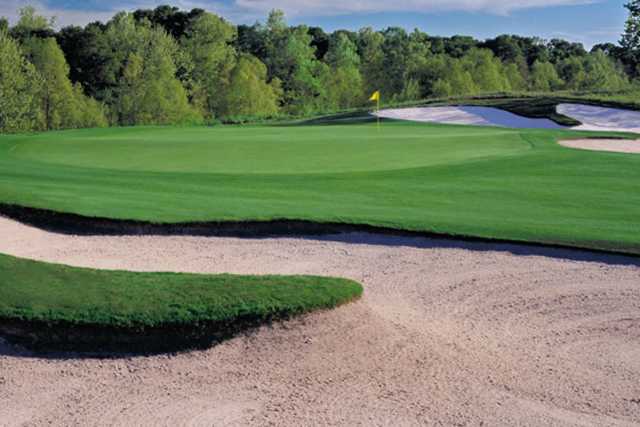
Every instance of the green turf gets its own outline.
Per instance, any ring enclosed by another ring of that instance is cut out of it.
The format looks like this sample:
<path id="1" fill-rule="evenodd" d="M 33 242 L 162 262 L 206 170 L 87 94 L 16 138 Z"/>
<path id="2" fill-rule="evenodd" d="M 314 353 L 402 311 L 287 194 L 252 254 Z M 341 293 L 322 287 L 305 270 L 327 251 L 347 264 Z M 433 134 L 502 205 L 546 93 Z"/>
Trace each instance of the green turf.
<path id="1" fill-rule="evenodd" d="M 402 229 L 557 244 L 640 253 L 640 155 L 573 150 L 559 146 L 555 139 L 594 134 L 557 130 L 516 130 L 438 125 L 404 122 L 384 122 L 378 131 L 375 124 L 355 121 L 351 124 L 286 126 L 222 126 L 211 128 L 133 128 L 70 131 L 0 137 L 0 202 L 91 216 L 176 223 L 188 221 L 298 219 L 377 225 Z"/>
<path id="2" fill-rule="evenodd" d="M 331 308 L 360 296 L 362 289 L 358 283 L 344 279 L 326 278 L 310 276 L 249 276 L 164 273 L 136 273 L 123 271 L 91 270 L 38 262 L 0 255 L 0 319 L 53 322 L 115 327 L 157 327 L 166 324 L 192 324 L 204 322 L 231 324 L 238 318 L 267 319 L 286 317 L 321 308 Z"/>

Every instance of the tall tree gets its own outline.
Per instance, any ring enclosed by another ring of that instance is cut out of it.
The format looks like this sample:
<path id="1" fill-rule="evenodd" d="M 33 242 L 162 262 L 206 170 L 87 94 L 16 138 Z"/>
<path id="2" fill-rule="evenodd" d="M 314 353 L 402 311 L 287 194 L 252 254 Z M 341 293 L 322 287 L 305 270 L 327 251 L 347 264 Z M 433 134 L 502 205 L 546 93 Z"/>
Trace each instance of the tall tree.
<path id="1" fill-rule="evenodd" d="M 101 54 L 106 60 L 103 72 L 109 84 L 104 93 L 104 98 L 112 107 L 112 122 L 120 124 L 165 124 L 195 122 L 201 121 L 201 117 L 189 104 L 186 90 L 176 75 L 177 71 L 176 60 L 179 56 L 179 48 L 177 42 L 160 27 L 153 27 L 147 22 L 137 24 L 131 14 L 122 13 L 115 16 L 109 23 L 101 40 Z"/>
<path id="2" fill-rule="evenodd" d="M 326 75 L 325 85 L 327 94 L 327 105 L 331 108 L 347 108 L 359 105 L 363 102 L 363 81 L 359 70 L 360 60 L 356 46 L 345 33 L 335 33 L 332 38 L 325 59 L 332 71 Z"/>
<path id="3" fill-rule="evenodd" d="M 63 53 L 54 38 L 43 38 L 31 37 L 24 44 L 28 56 L 38 72 L 42 77 L 42 88 L 40 92 L 41 105 L 46 129 L 56 129 L 103 126 L 106 121 L 101 109 L 98 105 L 87 99 L 80 85 L 75 89 L 69 78 L 69 68 Z"/>
<path id="4" fill-rule="evenodd" d="M 621 39 L 620 44 L 623 50 L 623 57 L 629 69 L 630 74 L 635 77 L 640 77 L 640 0 L 632 0 L 624 6 L 629 10 L 629 15 L 625 25 L 625 29 Z"/>
<path id="5" fill-rule="evenodd" d="M 493 54 L 489 49 L 473 49 L 468 52 L 462 60 L 466 70 L 470 73 L 473 78 L 475 85 L 479 91 L 490 93 L 503 91 L 509 89 L 507 80 L 503 73 L 502 64 Z"/>
<path id="6" fill-rule="evenodd" d="M 277 79 L 267 84 L 267 68 L 260 60 L 253 56 L 244 54 L 240 56 L 231 74 L 229 89 L 226 92 L 223 115 L 227 117 L 264 117 L 276 115 L 279 110 L 278 103 L 282 94 L 280 83 Z"/>
<path id="7" fill-rule="evenodd" d="M 26 60 L 17 42 L 8 35 L 6 30 L 0 30 L 0 132 L 14 132 L 36 130 L 42 126 L 42 118 L 39 100 L 39 96 L 42 80 L 32 64 Z"/>
<path id="8" fill-rule="evenodd" d="M 267 64 L 270 79 L 277 78 L 281 81 L 284 92 L 283 101 L 287 110 L 294 113 L 308 113 L 319 109 L 325 97 L 326 88 L 322 84 L 325 75 L 328 71 L 328 67 L 316 58 L 315 49 L 311 44 L 312 38 L 306 26 L 288 27 L 284 18 L 284 13 L 279 10 L 273 10 L 269 15 L 265 28 L 267 32 L 266 44 Z"/>
<path id="9" fill-rule="evenodd" d="M 204 13 L 193 20 L 185 31 L 185 35 L 181 40 L 181 46 L 190 56 L 193 62 L 192 78 L 196 82 L 199 93 L 194 94 L 194 97 L 204 103 L 204 108 L 207 115 L 212 117 L 221 113 L 224 109 L 225 92 L 228 88 L 231 70 L 235 67 L 236 52 L 232 43 L 236 36 L 236 28 L 219 17 L 209 13 Z"/>
<path id="10" fill-rule="evenodd" d="M 564 82 L 560 79 L 554 66 L 550 62 L 536 61 L 533 65 L 530 75 L 530 88 L 535 91 L 547 92 L 551 90 L 560 89 Z"/>
<path id="11" fill-rule="evenodd" d="M 382 51 L 382 45 L 384 41 L 384 37 L 381 33 L 374 31 L 372 28 L 368 27 L 360 30 L 358 34 L 358 50 L 361 61 L 360 68 L 364 83 L 365 93 L 370 94 L 377 90 L 381 90 L 386 97 L 385 89 L 386 75 L 384 68 L 384 55 Z"/>
<path id="12" fill-rule="evenodd" d="M 33 36 L 43 38 L 53 37 L 56 33 L 52 30 L 55 23 L 55 18 L 48 18 L 38 15 L 35 8 L 31 6 L 27 6 L 20 9 L 19 12 L 20 17 L 17 23 L 11 30 L 11 35 L 13 37 L 21 42 Z"/>

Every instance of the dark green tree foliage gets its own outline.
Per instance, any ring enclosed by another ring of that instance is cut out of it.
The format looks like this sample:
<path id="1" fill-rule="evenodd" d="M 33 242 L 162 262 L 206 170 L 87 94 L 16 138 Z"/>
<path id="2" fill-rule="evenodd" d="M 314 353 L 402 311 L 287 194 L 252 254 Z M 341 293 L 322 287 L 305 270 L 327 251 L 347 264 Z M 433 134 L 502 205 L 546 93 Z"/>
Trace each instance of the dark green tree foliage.
<path id="1" fill-rule="evenodd" d="M 148 22 L 155 26 L 159 26 L 176 39 L 180 39 L 185 33 L 191 22 L 206 12 L 202 9 L 196 8 L 188 12 L 182 11 L 179 8 L 166 5 L 162 5 L 152 10 L 148 9 L 140 9 L 133 12 L 134 19 L 137 23 Z"/>
<path id="2" fill-rule="evenodd" d="M 99 23 L 93 23 L 83 27 L 71 26 L 63 28 L 56 36 L 59 45 L 64 53 L 70 68 L 70 77 L 72 81 L 80 83 L 84 87 L 87 94 L 92 97 L 99 98 L 104 92 L 108 86 L 104 78 L 103 70 L 106 68 L 108 57 L 103 53 L 106 53 L 102 38 L 105 26 Z"/>
<path id="3" fill-rule="evenodd" d="M 622 56 L 629 69 L 630 74 L 635 77 L 640 77 L 640 0 L 632 0 L 624 6 L 629 10 L 629 16 L 626 22 L 624 32 L 620 41 L 621 46 L 623 51 Z"/>
<path id="4" fill-rule="evenodd" d="M 329 35 L 325 33 L 323 29 L 319 27 L 309 27 L 308 30 L 309 34 L 312 38 L 311 41 L 311 45 L 315 50 L 316 58 L 320 60 L 324 58 L 327 53 L 329 49 L 330 39 Z M 337 31 L 334 36 L 338 34 Z"/>
<path id="5" fill-rule="evenodd" d="M 237 37 L 235 43 L 236 50 L 239 52 L 252 55 L 265 62 L 267 56 L 266 47 L 266 31 L 260 23 L 255 24 L 250 26 L 246 25 L 239 25 L 237 28 Z"/>

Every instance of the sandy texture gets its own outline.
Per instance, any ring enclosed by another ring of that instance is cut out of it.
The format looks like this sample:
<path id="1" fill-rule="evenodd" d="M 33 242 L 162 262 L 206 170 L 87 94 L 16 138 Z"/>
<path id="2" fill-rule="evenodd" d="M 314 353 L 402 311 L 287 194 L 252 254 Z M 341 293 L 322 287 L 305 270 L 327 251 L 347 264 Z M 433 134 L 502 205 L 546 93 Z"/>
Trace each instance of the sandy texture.
<path id="1" fill-rule="evenodd" d="M 566 147 L 580 149 L 596 151 L 605 151 L 625 153 L 631 153 L 640 154 L 640 140 L 601 139 L 578 139 L 576 140 L 567 140 L 559 141 L 559 144 Z"/>
<path id="2" fill-rule="evenodd" d="M 487 107 L 465 106 L 453 106 L 449 107 L 430 107 L 387 109 L 374 113 L 383 118 L 396 119 L 447 124 L 473 125 L 480 126 L 495 126 L 513 128 L 527 128 L 560 129 L 563 127 L 548 119 L 536 119 L 523 117 L 497 108 Z"/>
<path id="3" fill-rule="evenodd" d="M 578 130 L 601 131 L 618 131 L 640 133 L 640 111 L 635 111 L 594 106 L 578 104 L 561 104 L 556 107 L 556 111 L 561 114 L 571 117 L 581 122 L 583 125 L 572 128 Z"/>
<path id="4" fill-rule="evenodd" d="M 91 267 L 206 272 L 261 273 L 303 273 L 350 277 L 365 284 L 363 300 L 331 311 L 317 313 L 240 336 L 208 350 L 175 355 L 108 359 L 73 358 L 71 354 L 45 359 L 0 344 L 0 425 L 191 425 L 351 425 L 637 425 L 640 421 L 640 262 L 635 259 L 529 247 L 354 234 L 313 239 L 296 238 L 252 239 L 192 237 L 79 237 L 51 234 L 0 217 L 0 252 L 37 259 Z"/>

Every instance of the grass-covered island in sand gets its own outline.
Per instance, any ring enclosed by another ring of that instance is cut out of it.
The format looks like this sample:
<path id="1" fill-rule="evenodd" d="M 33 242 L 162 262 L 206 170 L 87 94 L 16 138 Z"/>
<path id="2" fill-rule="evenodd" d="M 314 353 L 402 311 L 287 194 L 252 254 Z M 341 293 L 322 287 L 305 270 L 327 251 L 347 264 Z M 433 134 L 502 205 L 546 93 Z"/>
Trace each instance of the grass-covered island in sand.
<path id="1" fill-rule="evenodd" d="M 363 289 L 358 283 L 344 279 L 303 276 L 255 276 L 164 273 L 144 273 L 77 268 L 22 259 L 0 254 L 0 331 L 11 340 L 39 350 L 73 350 L 133 352 L 176 350 L 209 345 L 244 329 L 315 310 L 335 307 L 359 297 Z"/>

